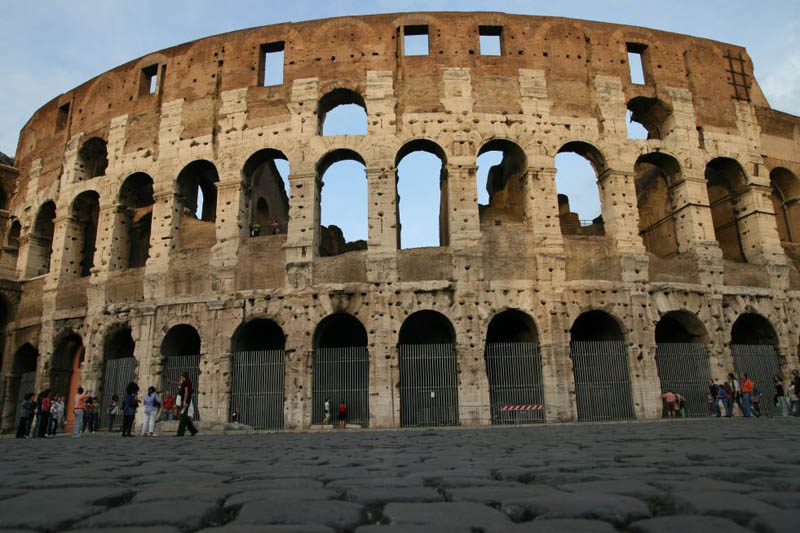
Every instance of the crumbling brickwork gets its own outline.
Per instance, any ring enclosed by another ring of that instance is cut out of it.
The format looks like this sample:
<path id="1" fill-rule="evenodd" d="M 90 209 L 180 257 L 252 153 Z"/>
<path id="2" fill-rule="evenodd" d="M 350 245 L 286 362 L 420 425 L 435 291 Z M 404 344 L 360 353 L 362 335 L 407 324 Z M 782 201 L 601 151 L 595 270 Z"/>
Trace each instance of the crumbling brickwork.
<path id="1" fill-rule="evenodd" d="M 437 311 L 450 323 L 456 359 L 460 424 L 487 424 L 490 390 L 484 353 L 490 322 L 504 310 L 515 309 L 530 317 L 541 358 L 544 418 L 551 422 L 578 418 L 570 342 L 577 340 L 574 324 L 583 313 L 598 309 L 615 318 L 626 346 L 633 410 L 638 419 L 661 416 L 656 330 L 664 315 L 678 311 L 708 351 L 712 377 L 722 377 L 733 368 L 731 349 L 733 324 L 745 314 L 766 320 L 783 375 L 798 365 L 800 309 L 800 119 L 771 109 L 753 76 L 753 64 L 741 46 L 641 28 L 568 19 L 487 13 L 412 13 L 331 19 L 266 26 L 209 37 L 157 52 L 117 67 L 52 100 L 37 111 L 21 131 L 14 169 L 0 166 L 5 194 L 2 207 L 5 395 L 3 426 L 11 425 L 20 378 L 33 356 L 37 390 L 54 383 L 74 367 L 86 389 L 102 391 L 104 364 L 111 356 L 108 339 L 121 328 L 130 329 L 139 384 L 161 384 L 165 358 L 184 349 L 163 344 L 172 327 L 189 324 L 199 335 L 201 420 L 226 420 L 231 412 L 232 353 L 238 328 L 254 319 L 270 319 L 283 334 L 283 427 L 298 428 L 312 424 L 312 378 L 317 326 L 329 315 L 346 312 L 359 320 L 367 334 L 369 426 L 386 427 L 401 425 L 399 337 L 406 319 L 419 311 Z M 397 166 L 403 155 L 415 150 L 431 152 L 442 161 L 441 247 L 399 249 Z M 345 158 L 364 162 L 368 185 L 368 238 L 365 245 L 342 246 L 320 223 L 321 178 L 326 166 Z M 589 160 L 596 171 L 603 216 L 584 227 L 556 193 L 554 159 L 559 152 L 576 152 Z M 321 135 L 321 115 L 336 103 L 357 103 L 367 111 L 367 135 Z M 505 160 L 490 174 L 491 205 L 477 205 L 476 157 L 489 149 L 502 151 Z M 284 52 L 281 82 L 265 86 L 264 56 L 277 49 Z M 481 26 L 500 37 L 501 55 L 482 55 L 478 45 Z M 404 49 L 405 31 L 428 36 L 428 54 L 408 55 Z M 290 198 L 280 188 L 274 160 L 289 160 Z M 631 82 L 627 53 L 641 56 L 645 83 Z M 626 111 L 648 130 L 648 139 L 628 139 Z M 279 222 L 277 235 L 263 227 L 271 218 Z M 85 346 L 77 352 L 65 339 L 77 339 Z M 198 189 L 205 202 L 197 212 Z"/>

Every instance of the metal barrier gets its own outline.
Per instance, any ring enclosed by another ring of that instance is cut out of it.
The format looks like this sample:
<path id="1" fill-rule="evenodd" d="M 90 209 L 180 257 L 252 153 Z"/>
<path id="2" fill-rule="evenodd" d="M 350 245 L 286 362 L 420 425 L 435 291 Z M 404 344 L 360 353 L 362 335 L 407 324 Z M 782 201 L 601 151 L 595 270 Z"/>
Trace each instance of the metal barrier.
<path id="1" fill-rule="evenodd" d="M 0 424 L 3 419 L 2 413 L 3 415 L 3 409 L 5 400 L 6 384 L 6 378 L 4 374 L 0 373 Z M 2 427 L 0 425 L 0 431 L 2 431 Z"/>
<path id="2" fill-rule="evenodd" d="M 708 406 L 707 402 L 708 388 L 708 382 L 711 377 L 710 372 L 709 356 L 704 345 L 697 343 L 659 343 L 656 347 L 656 362 L 661 385 L 661 394 L 665 393 L 669 390 L 685 397 L 685 409 L 687 417 L 703 417 L 708 416 Z"/>
<path id="3" fill-rule="evenodd" d="M 284 349 L 274 350 L 233 352 L 232 359 L 231 396 L 230 414 L 238 412 L 238 421 L 257 429 L 282 429 L 284 425 Z"/>
<path id="4" fill-rule="evenodd" d="M 401 427 L 420 426 L 447 426 L 459 424 L 458 384 L 458 367 L 455 347 L 451 344 L 423 344 L 415 345 L 399 345 L 400 397 Z"/>
<path id="5" fill-rule="evenodd" d="M 573 362 L 578 421 L 601 421 L 635 419 L 628 362 L 627 347 L 623 341 L 575 341 L 570 344 L 570 355 Z"/>
<path id="6" fill-rule="evenodd" d="M 542 362 L 537 343 L 526 342 L 503 342 L 501 343 L 486 343 L 485 355 L 493 424 L 510 424 L 539 423 L 545 421 L 545 409 L 503 409 L 504 406 L 529 404 L 544 405 L 544 397 L 542 381 Z"/>
<path id="7" fill-rule="evenodd" d="M 199 400 L 200 396 L 199 371 L 200 355 L 181 355 L 179 356 L 167 356 L 165 362 L 163 374 L 164 383 L 162 390 L 171 392 L 177 398 L 179 387 L 171 382 L 181 381 L 182 372 L 187 372 L 192 382 L 194 389 L 193 395 L 194 409 L 194 415 L 193 420 L 200 420 L 199 410 Z"/>
<path id="8" fill-rule="evenodd" d="M 127 385 L 134 380 L 135 375 L 136 361 L 135 357 L 123 357 L 114 359 L 107 359 L 104 364 L 104 368 L 102 386 L 102 394 L 100 403 L 96 408 L 99 414 L 99 429 L 107 429 L 109 417 L 107 410 L 112 398 L 115 394 L 119 396 L 119 412 L 116 416 L 114 422 L 114 430 L 120 429 L 122 424 L 122 403 Z"/>
<path id="9" fill-rule="evenodd" d="M 780 367 L 774 345 L 743 345 L 731 344 L 735 372 L 741 380 L 741 373 L 747 373 L 749 377 L 754 383 L 760 394 L 759 408 L 762 415 L 779 417 L 780 413 L 774 402 L 775 393 L 773 377 L 781 374 Z"/>
<path id="10" fill-rule="evenodd" d="M 366 346 L 351 346 L 352 347 L 317 348 L 313 355 L 312 404 L 312 424 L 317 425 L 322 424 L 324 419 L 324 403 L 326 398 L 330 399 L 331 413 L 330 423 L 335 423 L 338 416 L 338 407 L 344 400 L 348 408 L 348 422 L 367 426 L 369 422 L 369 354 Z"/>
<path id="11" fill-rule="evenodd" d="M 27 393 L 34 393 L 35 391 L 36 372 L 34 371 L 23 373 L 20 380 L 19 385 L 17 401 L 17 408 Z"/>

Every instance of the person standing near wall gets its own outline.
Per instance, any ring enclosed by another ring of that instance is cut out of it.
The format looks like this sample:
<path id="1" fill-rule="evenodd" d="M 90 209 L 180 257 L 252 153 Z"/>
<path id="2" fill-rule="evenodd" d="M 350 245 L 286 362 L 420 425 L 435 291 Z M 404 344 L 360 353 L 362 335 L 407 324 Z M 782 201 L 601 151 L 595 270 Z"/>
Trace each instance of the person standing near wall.
<path id="1" fill-rule="evenodd" d="M 193 437 L 198 431 L 193 424 L 192 419 L 194 415 L 193 392 L 193 388 L 192 383 L 187 372 L 183 372 L 176 401 L 176 406 L 180 409 L 179 419 L 179 423 L 176 435 L 181 437 L 185 435 L 185 430 L 188 429 Z"/>
<path id="2" fill-rule="evenodd" d="M 742 373 L 742 400 L 744 407 L 744 417 L 751 417 L 752 415 L 751 400 L 753 391 L 755 387 L 754 381 L 750 380 L 747 373 Z"/>
<path id="3" fill-rule="evenodd" d="M 132 437 L 131 431 L 134 423 L 135 416 L 139 401 L 137 396 L 139 389 L 138 385 L 134 382 L 130 382 L 126 388 L 126 392 L 122 405 L 123 414 L 122 437 Z"/>
<path id="4" fill-rule="evenodd" d="M 25 394 L 23 399 L 19 406 L 18 412 L 20 413 L 19 417 L 19 421 L 16 438 L 28 438 L 28 432 L 33 414 L 35 405 L 33 401 L 34 393 L 30 392 Z"/>
<path id="5" fill-rule="evenodd" d="M 51 437 L 55 436 L 60 425 L 62 417 L 63 417 L 64 405 L 62 396 L 58 395 L 54 396 L 50 411 L 50 418 L 49 427 L 46 435 Z"/>
<path id="6" fill-rule="evenodd" d="M 119 398 L 116 394 L 112 396 L 111 400 L 107 408 L 107 412 L 109 421 L 108 426 L 108 430 L 110 434 L 113 430 L 113 428 L 116 417 L 120 413 L 119 404 Z"/>
<path id="7" fill-rule="evenodd" d="M 52 403 L 50 399 L 50 389 L 46 389 L 40 394 L 39 407 L 39 418 L 37 422 L 37 435 L 40 439 L 45 437 L 49 429 L 50 411 Z"/>
<path id="8" fill-rule="evenodd" d="M 74 397 L 74 406 L 73 411 L 75 420 L 74 421 L 73 437 L 79 437 L 83 424 L 83 420 L 85 412 L 86 395 L 84 393 L 84 389 L 79 386 L 77 390 L 77 394 Z"/>
<path id="9" fill-rule="evenodd" d="M 154 432 L 155 423 L 161 403 L 161 399 L 156 391 L 155 387 L 149 386 L 148 392 L 143 401 L 144 405 L 144 419 L 142 425 L 142 436 L 157 436 Z"/>
<path id="10" fill-rule="evenodd" d="M 174 418 L 173 414 L 173 410 L 175 406 L 175 398 L 168 389 L 163 400 L 163 406 L 162 410 L 163 416 L 163 420 L 168 421 Z"/>

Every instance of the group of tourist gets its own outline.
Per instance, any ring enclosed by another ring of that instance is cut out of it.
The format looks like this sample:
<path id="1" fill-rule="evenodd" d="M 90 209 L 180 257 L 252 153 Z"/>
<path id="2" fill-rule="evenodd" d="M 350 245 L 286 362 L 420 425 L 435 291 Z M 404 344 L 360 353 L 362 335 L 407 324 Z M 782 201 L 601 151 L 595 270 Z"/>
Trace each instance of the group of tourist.
<path id="1" fill-rule="evenodd" d="M 118 395 L 113 395 L 106 409 L 108 417 L 108 431 L 113 433 L 115 420 L 122 415 L 121 433 L 123 437 L 132 437 L 135 416 L 141 404 L 143 408 L 142 436 L 156 436 L 155 423 L 161 415 L 163 420 L 179 419 L 177 436 L 183 436 L 187 428 L 193 436 L 198 432 L 191 421 L 194 415 L 193 386 L 187 372 L 183 374 L 181 380 L 173 383 L 179 387 L 177 396 L 173 396 L 168 390 L 163 399 L 151 385 L 143 399 L 139 398 L 139 386 L 134 382 L 130 382 L 126 388 L 121 401 Z M 59 429 L 63 430 L 66 423 L 66 400 L 64 396 L 54 395 L 51 399 L 51 391 L 47 388 L 37 396 L 33 393 L 25 394 L 19 406 L 18 413 L 19 421 L 16 438 L 36 438 L 53 437 Z M 72 404 L 74 418 L 73 437 L 79 437 L 84 432 L 96 433 L 99 419 L 97 410 L 99 403 L 96 398 L 79 386 Z"/>

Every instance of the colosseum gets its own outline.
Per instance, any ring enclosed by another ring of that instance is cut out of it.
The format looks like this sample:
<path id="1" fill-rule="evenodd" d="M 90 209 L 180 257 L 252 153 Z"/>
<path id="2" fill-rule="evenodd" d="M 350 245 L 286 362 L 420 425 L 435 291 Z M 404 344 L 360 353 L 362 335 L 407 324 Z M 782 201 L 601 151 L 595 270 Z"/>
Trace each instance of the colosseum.
<path id="1" fill-rule="evenodd" d="M 707 380 L 747 371 L 762 389 L 762 410 L 774 414 L 772 377 L 798 367 L 800 307 L 800 118 L 771 109 L 753 74 L 753 64 L 744 47 L 645 28 L 559 18 L 489 13 L 409 13 L 327 19 L 258 27 L 200 39 L 132 60 L 57 97 L 36 111 L 21 131 L 15 159 L 0 161 L 0 282 L 2 286 L 2 427 L 11 428 L 21 394 L 46 388 L 70 396 L 80 384 L 105 403 L 130 380 L 164 389 L 179 372 L 188 371 L 197 380 L 199 425 L 238 420 L 259 429 L 308 428 L 323 424 L 323 401 L 349 404 L 351 423 L 367 427 L 492 424 L 659 418 L 664 414 L 660 394 L 669 388 L 686 396 L 689 416 L 707 416 Z M 420 151 L 438 158 L 438 246 L 411 248 L 400 243 L 402 159 Z M 336 228 L 320 224 L 326 170 L 340 161 L 355 161 L 364 167 L 368 239 L 349 243 Z M 593 166 L 602 216 L 583 222 L 556 188 L 555 157 L 566 152 L 584 157 Z M 363 108 L 366 135 L 322 135 L 326 116 L 343 104 Z M 487 205 L 478 204 L 477 158 L 490 151 L 502 158 L 489 172 Z M 627 116 L 647 130 L 646 138 L 629 138 Z M 632 79 L 632 61 L 641 63 L 642 80 Z M 287 192 L 278 169 L 289 166 Z"/>

